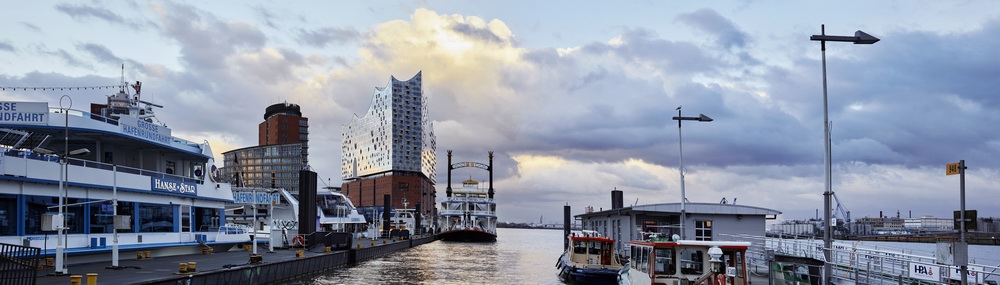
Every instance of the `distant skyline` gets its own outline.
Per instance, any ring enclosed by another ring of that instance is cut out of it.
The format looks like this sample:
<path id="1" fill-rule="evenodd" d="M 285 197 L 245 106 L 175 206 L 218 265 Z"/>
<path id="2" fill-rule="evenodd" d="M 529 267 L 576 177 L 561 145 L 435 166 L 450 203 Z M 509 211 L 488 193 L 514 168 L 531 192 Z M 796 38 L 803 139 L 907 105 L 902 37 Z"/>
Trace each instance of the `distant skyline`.
<path id="1" fill-rule="evenodd" d="M 562 205 L 570 204 L 577 215 L 587 206 L 608 209 L 612 188 L 623 190 L 626 205 L 680 202 L 677 110 L 680 105 L 685 116 L 709 115 L 713 123 L 684 122 L 683 134 L 686 197 L 692 202 L 717 203 L 722 200 L 782 211 L 781 219 L 811 219 L 824 204 L 821 44 L 809 40 L 825 23 L 827 35 L 851 35 L 860 29 L 882 40 L 874 45 L 827 44 L 830 111 L 832 125 L 833 189 L 853 218 L 887 215 L 949 217 L 958 207 L 958 176 L 945 176 L 945 163 L 967 160 L 967 208 L 978 210 L 980 217 L 1000 216 L 1000 97 L 995 86 L 1000 74 L 1000 1 L 841 1 L 826 3 L 795 1 L 713 1 L 708 3 L 671 1 L 512 1 L 299 1 L 286 3 L 238 1 L 32 1 L 8 3 L 0 14 L 0 87 L 62 87 L 119 85 L 122 63 L 127 82 L 143 81 L 143 99 L 165 106 L 156 115 L 180 138 L 209 141 L 221 167 L 221 152 L 256 145 L 257 126 L 267 105 L 283 102 L 299 104 L 310 123 L 310 164 L 324 183 L 340 186 L 342 126 L 367 111 L 375 88 L 385 86 L 391 76 L 407 79 L 422 71 L 429 115 L 438 139 L 437 196 L 445 196 L 447 150 L 454 150 L 454 161 L 487 162 L 487 151 L 495 151 L 495 183 L 499 220 L 510 222 L 562 221 Z M 78 107 L 102 101 L 115 90 L 29 91 L 0 90 L 0 100 L 58 102 L 59 96 L 70 95 Z M 466 179 L 487 180 L 487 173 L 466 168 L 453 172 L 455 185 Z"/>

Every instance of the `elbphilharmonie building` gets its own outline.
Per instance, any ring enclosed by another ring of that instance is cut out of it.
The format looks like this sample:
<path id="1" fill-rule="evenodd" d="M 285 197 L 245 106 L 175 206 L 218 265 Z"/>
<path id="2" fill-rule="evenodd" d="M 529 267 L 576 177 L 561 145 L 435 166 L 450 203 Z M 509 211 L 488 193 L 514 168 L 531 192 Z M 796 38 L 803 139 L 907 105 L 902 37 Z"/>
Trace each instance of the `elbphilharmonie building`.
<path id="1" fill-rule="evenodd" d="M 391 77 L 386 87 L 376 87 L 369 109 L 361 116 L 355 115 L 349 123 L 343 127 L 342 140 L 342 190 L 358 207 L 383 206 L 385 194 L 390 195 L 390 205 L 395 208 L 415 208 L 420 205 L 421 211 L 430 217 L 434 215 L 435 191 L 434 186 L 436 166 L 436 140 L 431 123 L 428 118 L 427 101 L 422 92 L 422 73 L 418 72 L 414 77 L 404 81 Z"/>

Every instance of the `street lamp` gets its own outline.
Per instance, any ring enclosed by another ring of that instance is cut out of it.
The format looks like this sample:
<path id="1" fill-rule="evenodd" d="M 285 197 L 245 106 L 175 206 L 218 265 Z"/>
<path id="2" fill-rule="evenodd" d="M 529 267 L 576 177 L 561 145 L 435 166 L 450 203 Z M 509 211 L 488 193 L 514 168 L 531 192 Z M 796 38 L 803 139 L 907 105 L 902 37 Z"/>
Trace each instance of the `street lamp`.
<path id="1" fill-rule="evenodd" d="M 677 120 L 678 122 L 679 151 L 680 165 L 679 169 L 680 175 L 681 203 L 681 212 L 680 223 L 681 238 L 686 239 L 685 225 L 686 213 L 685 202 L 686 204 L 685 192 L 683 158 L 683 152 L 682 139 L 681 124 L 683 120 L 689 120 L 703 122 L 712 122 L 713 119 L 701 113 L 698 117 L 682 117 L 681 112 L 682 107 L 678 106 L 676 110 L 678 111 L 678 116 L 672 118 L 673 120 Z"/>
<path id="2" fill-rule="evenodd" d="M 810 41 L 821 41 L 822 61 L 823 89 L 824 121 L 824 142 L 825 150 L 824 154 L 825 174 L 824 210 L 824 251 L 825 261 L 823 278 L 825 284 L 830 284 L 830 277 L 832 273 L 831 262 L 832 235 L 831 216 L 832 205 L 831 196 L 833 195 L 832 186 L 832 174 L 831 147 L 828 112 L 827 74 L 826 67 L 826 41 L 843 42 L 851 42 L 855 44 L 873 44 L 879 41 L 879 39 L 859 30 L 855 32 L 855 36 L 833 36 L 825 34 L 825 25 L 821 25 L 821 35 L 811 35 Z"/>

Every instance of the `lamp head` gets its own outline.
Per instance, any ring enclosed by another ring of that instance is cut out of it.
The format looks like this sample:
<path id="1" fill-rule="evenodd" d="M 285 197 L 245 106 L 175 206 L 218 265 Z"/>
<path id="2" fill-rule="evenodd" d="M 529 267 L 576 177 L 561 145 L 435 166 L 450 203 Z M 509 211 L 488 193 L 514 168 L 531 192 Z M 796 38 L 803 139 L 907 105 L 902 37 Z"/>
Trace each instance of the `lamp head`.
<path id="1" fill-rule="evenodd" d="M 82 148 L 71 151 L 70 151 L 68 155 L 71 156 L 86 155 L 90 153 L 90 150 L 86 148 Z"/>
<path id="2" fill-rule="evenodd" d="M 862 31 L 859 30 L 855 32 L 856 41 L 853 43 L 858 44 L 873 44 L 881 40 L 877 38 L 866 33 Z"/>

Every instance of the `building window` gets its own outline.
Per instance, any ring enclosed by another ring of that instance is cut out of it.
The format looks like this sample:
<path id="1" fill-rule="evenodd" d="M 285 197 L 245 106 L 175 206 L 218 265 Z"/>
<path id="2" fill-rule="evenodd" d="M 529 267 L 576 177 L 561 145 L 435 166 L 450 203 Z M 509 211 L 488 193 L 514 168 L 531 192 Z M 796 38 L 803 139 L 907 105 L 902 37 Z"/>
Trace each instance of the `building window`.
<path id="1" fill-rule="evenodd" d="M 695 221 L 695 239 L 701 241 L 712 241 L 712 220 L 707 220 L 705 221 Z"/>

